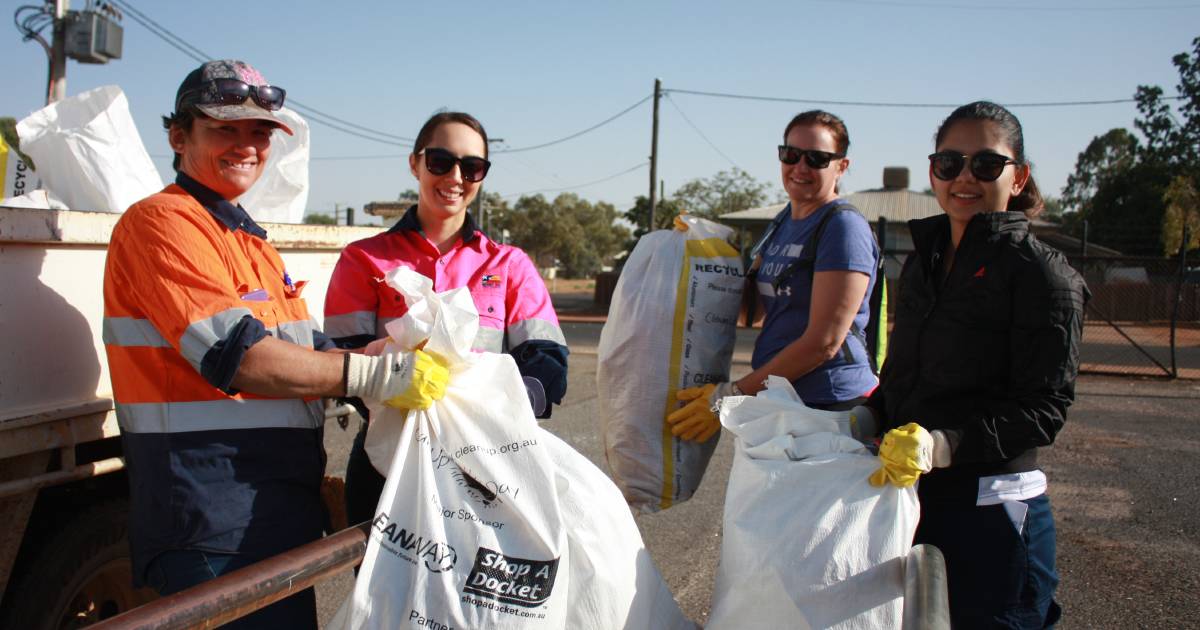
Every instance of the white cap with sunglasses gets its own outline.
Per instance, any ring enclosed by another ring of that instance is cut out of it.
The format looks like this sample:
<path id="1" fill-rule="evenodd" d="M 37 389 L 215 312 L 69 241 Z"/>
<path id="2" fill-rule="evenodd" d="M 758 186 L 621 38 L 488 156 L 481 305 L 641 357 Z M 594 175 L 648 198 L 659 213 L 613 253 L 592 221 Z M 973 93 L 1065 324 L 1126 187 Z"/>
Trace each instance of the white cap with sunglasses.
<path id="1" fill-rule="evenodd" d="M 270 85 L 262 74 L 245 62 L 234 60 L 208 61 L 187 75 L 177 91 L 175 112 L 179 113 L 186 107 L 194 107 L 207 116 L 221 120 L 257 119 L 272 122 L 288 134 L 293 136 L 293 131 L 275 112 L 282 109 L 286 94 L 285 89 Z"/>

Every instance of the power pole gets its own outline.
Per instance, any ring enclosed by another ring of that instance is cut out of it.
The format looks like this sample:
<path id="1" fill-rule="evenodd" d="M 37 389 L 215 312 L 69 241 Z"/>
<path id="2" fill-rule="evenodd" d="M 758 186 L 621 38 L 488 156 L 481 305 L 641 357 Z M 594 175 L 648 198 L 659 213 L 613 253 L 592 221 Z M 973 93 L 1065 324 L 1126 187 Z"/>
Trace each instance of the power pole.
<path id="1" fill-rule="evenodd" d="M 647 232 L 653 231 L 655 223 L 655 214 L 658 201 L 657 192 L 657 163 L 659 119 L 659 108 L 661 93 L 661 78 L 655 78 L 653 109 L 652 141 L 650 161 L 650 170 L 649 223 L 647 227 Z"/>
<path id="2" fill-rule="evenodd" d="M 69 0 L 55 0 L 53 29 L 49 69 L 47 93 L 47 106 L 65 97 L 66 91 L 66 22 Z"/>
<path id="3" fill-rule="evenodd" d="M 482 183 L 477 191 L 477 195 L 473 204 L 473 210 L 475 214 L 476 221 L 480 230 L 487 234 L 486 215 L 483 206 L 483 195 L 484 191 Z M 489 145 L 494 143 L 499 144 L 505 142 L 504 138 L 492 138 L 487 141 Z"/>

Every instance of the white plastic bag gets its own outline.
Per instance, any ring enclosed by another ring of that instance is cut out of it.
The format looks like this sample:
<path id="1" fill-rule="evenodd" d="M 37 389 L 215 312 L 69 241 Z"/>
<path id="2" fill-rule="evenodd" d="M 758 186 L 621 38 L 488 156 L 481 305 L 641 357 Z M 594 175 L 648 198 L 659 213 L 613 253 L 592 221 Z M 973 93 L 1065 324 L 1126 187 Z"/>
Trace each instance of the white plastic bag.
<path id="1" fill-rule="evenodd" d="M 289 135 L 281 130 L 273 131 L 271 138 L 271 148 L 266 167 L 261 178 L 240 199 L 241 204 L 256 222 L 302 223 L 307 202 L 309 189 L 310 134 L 308 124 L 299 114 L 285 107 L 275 113 L 293 130 L 294 135 Z"/>
<path id="2" fill-rule="evenodd" d="M 118 86 L 103 86 L 56 102 L 32 114 L 17 124 L 22 150 L 32 159 L 43 187 L 73 210 L 122 212 L 133 203 L 162 189 L 162 181 L 143 145 L 129 112 L 128 101 Z"/>
<path id="3" fill-rule="evenodd" d="M 756 397 L 725 398 L 721 410 L 722 424 L 737 436 L 724 513 L 721 557 L 708 629 L 744 628 L 749 619 L 759 628 L 899 629 L 903 617 L 904 563 L 920 513 L 915 488 L 873 487 L 866 480 L 878 467 L 878 460 L 847 434 L 847 426 L 839 426 L 833 413 L 805 408 L 786 379 L 770 376 L 767 389 Z"/>
<path id="4" fill-rule="evenodd" d="M 366 554 L 351 597 L 329 627 L 334 628 L 451 628 L 552 629 L 690 628 L 646 553 L 635 524 L 618 491 L 590 462 L 536 425 L 519 372 L 510 355 L 470 352 L 479 321 L 466 288 L 435 295 L 429 279 L 403 267 L 389 274 L 387 281 L 405 297 L 409 313 L 387 326 L 395 347 L 410 348 L 428 337 L 425 350 L 446 357 L 452 373 L 445 397 L 427 410 L 404 413 L 390 408 L 373 418 L 367 435 L 376 447 L 373 458 L 390 457 L 391 461 Z"/>
<path id="5" fill-rule="evenodd" d="M 599 412 L 603 425 L 607 461 L 613 477 L 631 507 L 642 512 L 656 511 L 689 499 L 698 487 L 719 438 L 719 432 L 704 443 L 687 442 L 671 436 L 665 417 L 679 407 L 674 395 L 680 389 L 728 380 L 744 277 L 738 252 L 726 241 L 732 229 L 699 218 L 683 215 L 688 231 L 658 230 L 642 237 L 629 256 L 615 288 L 606 323 L 599 338 L 597 374 Z"/>

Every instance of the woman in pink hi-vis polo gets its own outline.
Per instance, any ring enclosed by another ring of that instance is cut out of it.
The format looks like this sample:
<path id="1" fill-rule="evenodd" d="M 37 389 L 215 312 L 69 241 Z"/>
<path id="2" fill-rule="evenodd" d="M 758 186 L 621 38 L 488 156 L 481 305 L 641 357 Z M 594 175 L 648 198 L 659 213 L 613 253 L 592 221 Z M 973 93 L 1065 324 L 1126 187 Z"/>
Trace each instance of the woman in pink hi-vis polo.
<path id="1" fill-rule="evenodd" d="M 334 270 L 325 303 L 325 331 L 340 347 L 357 348 L 386 335 L 385 323 L 404 315 L 406 308 L 403 298 L 382 280 L 389 271 L 404 265 L 430 278 L 436 292 L 468 287 L 480 316 L 480 327 L 474 343 L 475 350 L 512 354 L 524 380 L 535 417 L 548 418 L 553 403 L 560 403 L 566 390 L 568 348 L 545 285 L 528 255 L 519 248 L 494 242 L 478 228 L 468 211 L 489 168 L 487 134 L 480 122 L 465 112 L 439 112 L 422 126 L 409 157 L 410 171 L 419 182 L 419 199 L 389 231 L 352 243 L 343 252 Z M 372 466 L 363 447 L 367 428 L 364 423 L 354 441 L 346 471 L 346 508 L 351 525 L 371 519 L 385 480 Z"/>

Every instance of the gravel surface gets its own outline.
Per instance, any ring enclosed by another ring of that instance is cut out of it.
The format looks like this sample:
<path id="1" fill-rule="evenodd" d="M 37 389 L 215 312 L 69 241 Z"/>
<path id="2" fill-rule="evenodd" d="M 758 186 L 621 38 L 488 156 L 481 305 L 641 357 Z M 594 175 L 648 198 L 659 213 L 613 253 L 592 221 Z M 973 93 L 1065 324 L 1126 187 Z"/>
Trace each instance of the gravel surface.
<path id="1" fill-rule="evenodd" d="M 1076 402 L 1055 445 L 1039 455 L 1049 479 L 1049 492 L 1058 527 L 1058 568 L 1062 579 L 1058 593 L 1065 614 L 1061 628 L 1200 628 L 1200 466 L 1200 384 L 1195 381 L 1162 381 L 1084 376 L 1078 381 Z"/>

